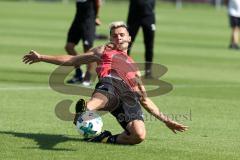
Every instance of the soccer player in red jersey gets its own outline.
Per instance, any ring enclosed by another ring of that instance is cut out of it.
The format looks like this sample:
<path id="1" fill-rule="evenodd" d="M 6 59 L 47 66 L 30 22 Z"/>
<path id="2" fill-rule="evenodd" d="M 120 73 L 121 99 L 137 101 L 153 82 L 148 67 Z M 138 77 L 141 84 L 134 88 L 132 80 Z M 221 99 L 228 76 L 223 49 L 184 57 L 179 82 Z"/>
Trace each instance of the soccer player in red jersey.
<path id="1" fill-rule="evenodd" d="M 143 115 L 141 108 L 141 106 L 158 119 L 164 123 L 170 129 L 175 133 L 178 131 L 182 132 L 188 129 L 188 127 L 175 121 L 170 119 L 162 113 L 159 109 L 147 96 L 146 91 L 140 79 L 141 76 L 139 71 L 132 58 L 127 55 L 128 47 L 131 40 L 127 27 L 123 22 L 115 22 L 110 25 L 110 42 L 105 45 L 94 48 L 90 50 L 86 53 L 81 55 L 75 56 L 68 55 L 54 56 L 40 54 L 35 51 L 31 51 L 23 57 L 23 62 L 27 64 L 32 64 L 38 62 L 45 62 L 58 65 L 73 66 L 83 64 L 87 64 L 93 62 L 97 62 L 98 65 L 96 71 L 98 75 L 99 81 L 96 86 L 91 98 L 86 104 L 83 100 L 78 101 L 75 111 L 80 112 L 84 110 L 84 106 L 88 110 L 105 111 L 109 111 L 117 120 L 124 130 L 122 133 L 113 136 L 110 131 L 104 131 L 99 135 L 88 140 L 94 142 L 101 142 L 121 144 L 137 144 L 142 142 L 146 136 L 146 132 Z M 77 113 L 74 120 L 75 124 L 79 114 Z"/>

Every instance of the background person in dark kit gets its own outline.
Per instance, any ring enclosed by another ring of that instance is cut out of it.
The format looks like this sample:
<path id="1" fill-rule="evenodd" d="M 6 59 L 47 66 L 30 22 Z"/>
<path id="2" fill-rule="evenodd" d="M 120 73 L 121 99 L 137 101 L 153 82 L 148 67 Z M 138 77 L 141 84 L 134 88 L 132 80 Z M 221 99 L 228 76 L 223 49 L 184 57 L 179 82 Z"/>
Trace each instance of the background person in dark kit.
<path id="1" fill-rule="evenodd" d="M 132 37 L 132 43 L 133 43 L 140 27 L 142 27 L 144 39 L 145 53 L 145 78 L 152 78 L 152 65 L 154 50 L 154 42 L 155 28 L 156 30 L 155 23 L 155 15 L 154 11 L 155 5 L 155 0 L 130 0 L 130 2 L 127 20 L 128 29 L 131 37 Z M 130 54 L 130 50 L 129 50 L 128 54 Z M 132 45 L 130 45 L 130 49 L 131 48 Z"/>
<path id="2" fill-rule="evenodd" d="M 101 22 L 98 15 L 101 3 L 101 0 L 76 0 L 76 13 L 73 21 L 68 32 L 67 38 L 67 42 L 65 46 L 65 48 L 66 52 L 70 55 L 76 56 L 77 55 L 77 51 L 75 49 L 76 45 L 78 44 L 80 40 L 82 40 L 83 46 L 83 51 L 86 52 L 91 48 L 93 47 L 93 43 L 95 38 L 96 25 L 100 25 L 102 23 Z M 96 63 L 91 63 L 87 65 L 87 70 L 84 77 L 81 69 L 80 66 L 75 66 L 75 73 L 72 79 L 68 80 L 67 83 L 83 83 L 83 85 L 89 86 L 90 84 L 91 76 L 91 72 L 94 72 L 95 64 Z"/>

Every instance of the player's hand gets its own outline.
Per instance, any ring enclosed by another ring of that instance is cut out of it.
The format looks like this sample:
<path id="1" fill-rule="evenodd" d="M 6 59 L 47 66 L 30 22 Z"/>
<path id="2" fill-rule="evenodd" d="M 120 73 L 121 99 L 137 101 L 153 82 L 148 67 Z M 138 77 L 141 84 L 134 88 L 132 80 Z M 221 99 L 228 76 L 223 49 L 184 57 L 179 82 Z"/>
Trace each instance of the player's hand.
<path id="1" fill-rule="evenodd" d="M 188 126 L 186 126 L 184 125 L 169 119 L 169 120 L 166 121 L 165 124 L 167 127 L 175 133 L 177 133 L 177 131 L 182 132 L 188 130 Z"/>
<path id="2" fill-rule="evenodd" d="M 41 56 L 40 54 L 35 51 L 31 50 L 30 52 L 23 57 L 23 62 L 26 64 L 32 64 L 38 62 L 40 62 Z"/>
<path id="3" fill-rule="evenodd" d="M 95 21 L 95 23 L 97 26 L 102 24 L 101 23 L 101 22 L 99 18 L 96 18 Z"/>

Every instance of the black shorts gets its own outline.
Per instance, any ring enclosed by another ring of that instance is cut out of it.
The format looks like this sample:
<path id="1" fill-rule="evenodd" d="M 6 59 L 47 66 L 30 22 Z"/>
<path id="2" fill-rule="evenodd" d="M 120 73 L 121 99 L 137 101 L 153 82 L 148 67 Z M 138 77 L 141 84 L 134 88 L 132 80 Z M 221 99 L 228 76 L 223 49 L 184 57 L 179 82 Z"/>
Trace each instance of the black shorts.
<path id="1" fill-rule="evenodd" d="M 77 17 L 77 15 L 76 15 L 68 32 L 67 41 L 73 43 L 77 45 L 81 39 L 83 41 L 83 45 L 89 48 L 91 48 L 93 46 L 93 42 L 95 37 L 95 20 L 94 18 L 90 18 L 85 20 L 81 20 L 81 22 Z"/>
<path id="2" fill-rule="evenodd" d="M 97 84 L 95 88 L 95 92 L 98 92 L 103 94 L 108 98 L 108 102 L 105 107 L 104 110 L 106 110 L 110 112 L 117 120 L 119 122 L 123 129 L 129 133 L 126 127 L 128 123 L 134 120 L 140 120 L 144 121 L 143 116 L 143 114 L 139 100 L 139 95 L 131 90 L 126 83 L 121 80 L 116 79 L 107 77 L 108 78 L 102 78 Z"/>
<path id="3" fill-rule="evenodd" d="M 152 30 L 152 24 L 155 24 L 155 15 L 147 16 L 143 17 L 139 17 L 134 15 L 129 15 L 127 21 L 128 26 L 135 26 L 135 25 L 147 27 L 151 30 Z"/>
<path id="4" fill-rule="evenodd" d="M 229 15 L 229 19 L 230 25 L 232 28 L 236 27 L 240 27 L 240 17 L 236 17 L 232 16 Z"/>

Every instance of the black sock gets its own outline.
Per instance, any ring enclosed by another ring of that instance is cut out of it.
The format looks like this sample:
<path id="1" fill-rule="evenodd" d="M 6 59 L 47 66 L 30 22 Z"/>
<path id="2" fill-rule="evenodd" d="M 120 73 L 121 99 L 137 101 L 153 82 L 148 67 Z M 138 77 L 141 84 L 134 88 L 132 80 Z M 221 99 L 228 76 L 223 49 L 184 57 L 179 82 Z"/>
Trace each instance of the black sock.
<path id="1" fill-rule="evenodd" d="M 120 134 L 110 136 L 109 137 L 107 140 L 107 143 L 116 144 L 117 138 L 119 135 Z"/>
<path id="2" fill-rule="evenodd" d="M 76 68 L 75 71 L 75 78 L 83 79 L 82 78 L 82 70 L 80 68 Z"/>

